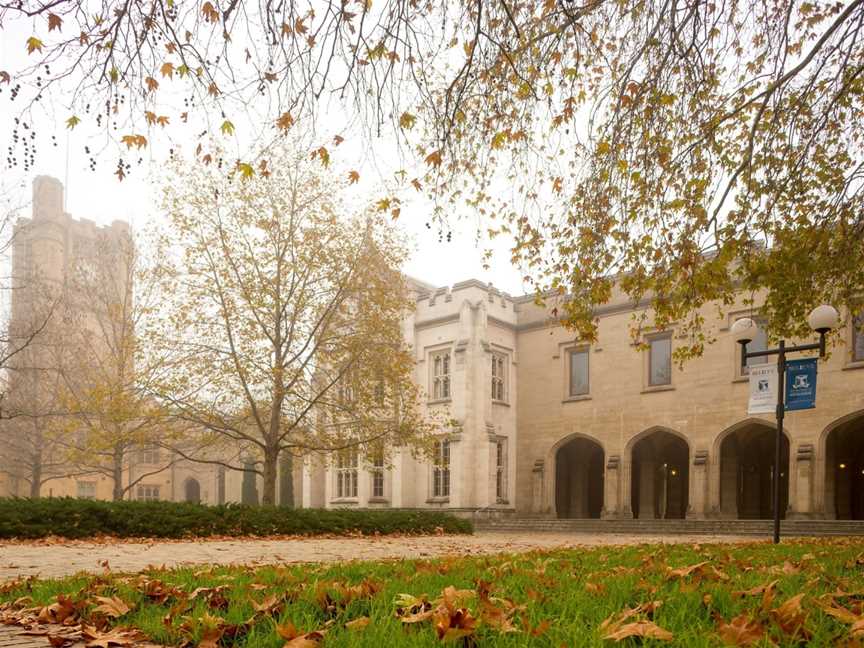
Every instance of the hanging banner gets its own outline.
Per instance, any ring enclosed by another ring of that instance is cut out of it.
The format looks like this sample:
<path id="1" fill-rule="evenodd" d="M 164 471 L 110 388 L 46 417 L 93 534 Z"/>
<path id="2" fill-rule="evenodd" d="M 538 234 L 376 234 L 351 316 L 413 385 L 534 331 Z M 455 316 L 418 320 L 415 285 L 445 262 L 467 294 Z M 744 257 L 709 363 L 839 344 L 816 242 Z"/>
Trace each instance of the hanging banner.
<path id="1" fill-rule="evenodd" d="M 808 358 L 788 361 L 786 367 L 785 410 L 797 410 L 815 408 L 817 365 L 817 358 Z"/>
<path id="2" fill-rule="evenodd" d="M 749 414 L 776 413 L 778 390 L 778 375 L 776 363 L 764 363 L 766 364 L 750 365 L 749 370 L 749 378 L 750 396 L 748 410 Z"/>

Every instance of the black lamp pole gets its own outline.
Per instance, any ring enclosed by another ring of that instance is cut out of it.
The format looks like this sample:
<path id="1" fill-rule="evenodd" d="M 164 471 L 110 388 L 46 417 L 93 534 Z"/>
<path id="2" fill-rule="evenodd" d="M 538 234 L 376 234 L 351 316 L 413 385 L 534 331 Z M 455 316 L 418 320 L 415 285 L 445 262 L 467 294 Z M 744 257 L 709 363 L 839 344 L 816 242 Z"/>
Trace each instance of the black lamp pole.
<path id="1" fill-rule="evenodd" d="M 782 452 L 783 424 L 785 412 L 785 401 L 786 353 L 819 350 L 819 358 L 824 358 L 826 351 L 826 335 L 830 329 L 816 329 L 820 336 L 819 342 L 792 346 L 786 346 L 785 340 L 780 340 L 777 348 L 753 352 L 747 352 L 748 340 L 741 340 L 741 365 L 745 365 L 747 360 L 751 358 L 772 356 L 777 354 L 778 380 L 778 392 L 776 408 L 776 415 L 777 427 L 775 443 L 775 467 L 772 478 L 773 520 L 773 541 L 776 545 L 780 540 L 780 479 Z"/>

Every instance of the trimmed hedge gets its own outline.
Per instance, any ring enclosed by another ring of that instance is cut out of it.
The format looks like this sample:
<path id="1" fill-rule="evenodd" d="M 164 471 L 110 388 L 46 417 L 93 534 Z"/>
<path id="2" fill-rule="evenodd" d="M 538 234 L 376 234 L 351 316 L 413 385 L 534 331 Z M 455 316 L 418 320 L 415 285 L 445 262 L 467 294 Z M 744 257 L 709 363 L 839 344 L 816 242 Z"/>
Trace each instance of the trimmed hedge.
<path id="1" fill-rule="evenodd" d="M 239 536 L 346 534 L 359 532 L 365 535 L 407 533 L 471 533 L 473 529 L 470 522 L 447 513 L 434 511 L 398 510 L 298 509 L 232 504 L 213 506 L 185 503 L 123 501 L 119 502 L 95 501 L 71 498 L 44 498 L 38 499 L 0 498 L 0 538 L 32 539 L 53 536 L 69 538 L 83 538 L 96 536 L 173 538 L 219 536 Z"/>

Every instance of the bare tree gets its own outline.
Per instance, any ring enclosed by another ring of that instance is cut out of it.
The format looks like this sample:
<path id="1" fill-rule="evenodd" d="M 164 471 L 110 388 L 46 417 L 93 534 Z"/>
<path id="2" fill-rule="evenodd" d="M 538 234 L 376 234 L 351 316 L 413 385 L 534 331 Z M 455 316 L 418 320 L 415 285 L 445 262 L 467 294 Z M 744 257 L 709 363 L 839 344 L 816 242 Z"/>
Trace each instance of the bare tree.
<path id="1" fill-rule="evenodd" d="M 255 459 L 254 470 L 263 476 L 263 503 L 275 504 L 278 465 L 284 452 L 292 456 L 375 444 L 408 445 L 420 442 L 428 428 L 418 410 L 412 360 L 402 338 L 402 318 L 409 305 L 399 266 L 404 251 L 393 230 L 374 214 L 347 217 L 339 200 L 339 182 L 300 152 L 275 151 L 271 173 L 244 180 L 239 173 L 178 162 L 169 172 L 164 204 L 171 220 L 169 238 L 178 248 L 170 307 L 164 326 L 163 344 L 171 345 L 172 364 L 159 394 L 175 415 L 213 437 L 249 450 Z M 246 466 L 226 464 L 241 471 Z"/>
<path id="2" fill-rule="evenodd" d="M 147 256 L 139 250 L 127 228 L 111 228 L 97 238 L 92 249 L 82 251 L 71 269 L 67 296 L 68 308 L 72 315 L 66 334 L 69 351 L 57 368 L 63 384 L 61 394 L 66 414 L 64 418 L 66 461 L 81 470 L 111 479 L 113 500 L 121 500 L 144 479 L 167 469 L 177 461 L 176 455 L 163 453 L 145 469 L 133 471 L 132 467 L 144 450 L 161 445 L 173 432 L 158 402 L 149 396 L 148 384 L 160 370 L 161 358 L 157 353 L 143 351 L 139 332 L 153 314 L 156 302 L 161 298 L 158 271 L 149 261 L 160 254 L 158 248 L 148 246 Z"/>

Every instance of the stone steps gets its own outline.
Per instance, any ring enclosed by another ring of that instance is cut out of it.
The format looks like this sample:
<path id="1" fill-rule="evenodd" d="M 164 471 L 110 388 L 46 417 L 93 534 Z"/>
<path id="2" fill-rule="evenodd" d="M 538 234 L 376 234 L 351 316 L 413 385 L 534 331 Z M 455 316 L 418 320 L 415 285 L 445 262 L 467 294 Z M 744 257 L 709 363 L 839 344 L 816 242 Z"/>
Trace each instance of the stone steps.
<path id="1" fill-rule="evenodd" d="M 536 518 L 509 518 L 477 520 L 473 523 L 478 531 L 521 532 L 544 532 L 604 534 L 651 535 L 682 534 L 770 536 L 773 529 L 772 520 L 637 520 L 556 519 Z M 864 536 L 864 521 L 842 520 L 783 520 L 781 524 L 781 534 L 796 536 Z"/>

